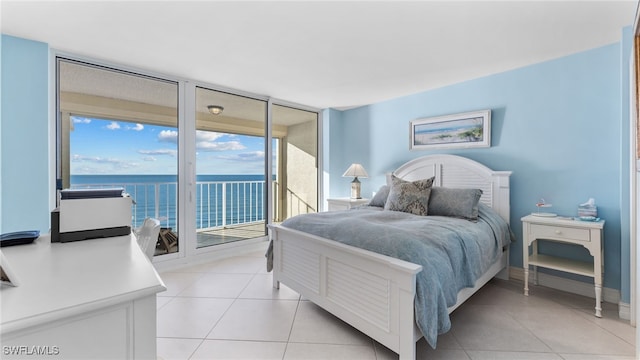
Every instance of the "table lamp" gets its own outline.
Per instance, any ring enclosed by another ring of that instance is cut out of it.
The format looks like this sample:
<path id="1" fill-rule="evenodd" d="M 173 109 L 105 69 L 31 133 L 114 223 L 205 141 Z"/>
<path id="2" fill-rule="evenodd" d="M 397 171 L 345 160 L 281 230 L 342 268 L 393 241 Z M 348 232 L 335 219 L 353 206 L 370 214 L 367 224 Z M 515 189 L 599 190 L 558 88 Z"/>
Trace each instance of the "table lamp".
<path id="1" fill-rule="evenodd" d="M 353 163 L 345 172 L 342 177 L 354 177 L 354 179 L 351 183 L 351 199 L 361 199 L 361 184 L 357 177 L 367 178 L 368 175 L 364 168 L 361 164 Z"/>

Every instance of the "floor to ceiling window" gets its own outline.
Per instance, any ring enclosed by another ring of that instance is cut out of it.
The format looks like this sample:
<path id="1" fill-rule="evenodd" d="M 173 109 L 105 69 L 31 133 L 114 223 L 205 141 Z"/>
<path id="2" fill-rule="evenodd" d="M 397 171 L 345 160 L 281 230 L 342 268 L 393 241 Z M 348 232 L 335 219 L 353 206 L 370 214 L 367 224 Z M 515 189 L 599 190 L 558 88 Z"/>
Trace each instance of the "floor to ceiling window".
<path id="1" fill-rule="evenodd" d="M 132 227 L 140 226 L 146 217 L 159 218 L 163 227 L 156 251 L 156 256 L 179 251 L 177 210 L 178 191 L 178 83 L 61 58 L 57 59 L 59 135 L 58 160 L 58 176 L 62 181 L 62 188 L 121 187 L 134 199 Z"/>
<path id="2" fill-rule="evenodd" d="M 318 112 L 279 103 L 264 97 L 217 90 L 214 86 L 198 85 L 189 82 L 118 69 L 118 67 L 92 64 L 69 57 L 57 57 L 56 62 L 58 135 L 57 178 L 61 179 L 63 188 L 96 187 L 121 187 L 134 198 L 132 226 L 137 227 L 148 217 L 159 218 L 163 228 L 157 243 L 155 255 L 165 259 L 184 257 L 239 244 L 241 240 L 266 238 L 268 223 L 281 221 L 298 214 L 318 211 Z"/>

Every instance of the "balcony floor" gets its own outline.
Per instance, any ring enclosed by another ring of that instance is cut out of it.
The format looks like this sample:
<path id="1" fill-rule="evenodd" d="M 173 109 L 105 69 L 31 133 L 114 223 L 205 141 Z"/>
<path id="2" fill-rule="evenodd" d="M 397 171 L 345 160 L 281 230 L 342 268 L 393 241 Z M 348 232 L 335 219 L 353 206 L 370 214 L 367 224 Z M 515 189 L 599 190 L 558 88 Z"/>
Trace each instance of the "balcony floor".
<path id="1" fill-rule="evenodd" d="M 223 228 L 219 228 L 205 231 L 197 231 L 197 243 L 198 248 L 203 247 L 222 244 L 237 241 L 260 237 L 266 234 L 264 222 L 258 222 L 258 223 L 230 225 Z"/>
<path id="2" fill-rule="evenodd" d="M 197 247 L 199 248 L 222 244 L 265 236 L 266 235 L 264 222 L 255 222 L 257 223 L 230 225 L 225 227 L 206 230 L 201 230 L 197 231 Z M 159 241 L 157 245 L 155 255 L 161 255 L 178 251 L 179 242 L 175 245 L 171 247 L 169 251 L 166 250 Z"/>

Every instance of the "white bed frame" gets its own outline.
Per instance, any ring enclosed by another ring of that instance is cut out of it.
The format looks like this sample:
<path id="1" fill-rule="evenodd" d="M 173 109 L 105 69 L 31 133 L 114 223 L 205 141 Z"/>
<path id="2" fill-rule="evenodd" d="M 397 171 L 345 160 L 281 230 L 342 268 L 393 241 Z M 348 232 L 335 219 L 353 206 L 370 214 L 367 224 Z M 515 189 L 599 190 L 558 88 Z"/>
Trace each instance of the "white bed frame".
<path id="1" fill-rule="evenodd" d="M 274 259 L 273 275 L 274 287 L 279 288 L 281 282 L 303 296 L 397 353 L 401 359 L 415 359 L 415 344 L 422 336 L 414 321 L 414 300 L 416 288 L 416 274 L 422 271 L 422 266 L 357 248 L 277 225 L 270 225 Z M 494 209 L 508 222 L 510 210 L 509 201 L 509 181 L 510 171 L 494 171 L 481 164 L 469 159 L 452 155 L 428 155 L 408 162 L 397 169 L 394 173 L 398 177 L 411 181 L 435 176 L 434 186 L 442 186 L 458 188 L 479 188 L 483 190 L 481 201 Z M 508 248 L 504 248 L 502 257 L 477 281 L 475 288 L 466 288 L 459 292 L 457 303 L 448 309 L 450 313 L 496 275 L 502 278 L 508 278 Z"/>

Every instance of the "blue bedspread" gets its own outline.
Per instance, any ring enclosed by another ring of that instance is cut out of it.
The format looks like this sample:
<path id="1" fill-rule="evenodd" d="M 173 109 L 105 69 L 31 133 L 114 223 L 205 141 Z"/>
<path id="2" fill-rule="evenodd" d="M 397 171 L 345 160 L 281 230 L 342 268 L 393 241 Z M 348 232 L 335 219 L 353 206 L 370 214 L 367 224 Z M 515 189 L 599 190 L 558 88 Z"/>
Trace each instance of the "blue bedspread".
<path id="1" fill-rule="evenodd" d="M 362 207 L 350 210 L 309 214 L 293 217 L 283 222 L 282 226 L 313 234 L 349 245 L 383 254 L 421 265 L 423 269 L 417 276 L 415 307 L 416 323 L 429 344 L 435 349 L 438 335 L 447 332 L 451 325 L 447 308 L 456 303 L 458 291 L 466 287 L 473 287 L 476 281 L 501 254 L 503 246 L 508 244 L 511 240 L 509 227 L 499 215 L 487 206 L 480 204 L 478 222 L 442 216 L 420 216 L 402 212 L 382 210 L 378 207 Z"/>

